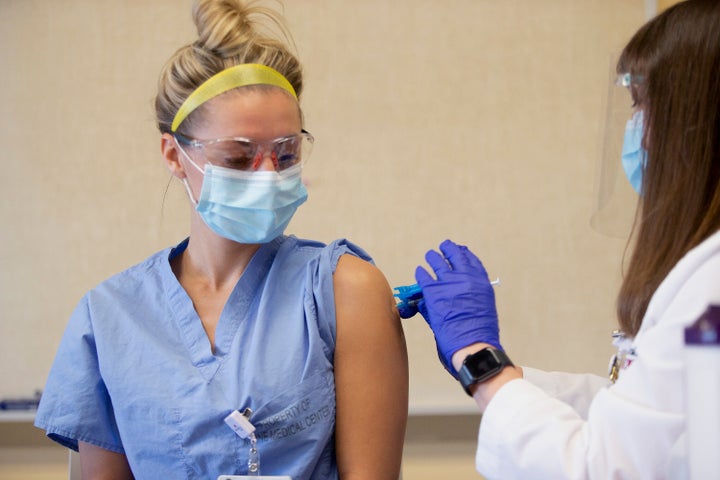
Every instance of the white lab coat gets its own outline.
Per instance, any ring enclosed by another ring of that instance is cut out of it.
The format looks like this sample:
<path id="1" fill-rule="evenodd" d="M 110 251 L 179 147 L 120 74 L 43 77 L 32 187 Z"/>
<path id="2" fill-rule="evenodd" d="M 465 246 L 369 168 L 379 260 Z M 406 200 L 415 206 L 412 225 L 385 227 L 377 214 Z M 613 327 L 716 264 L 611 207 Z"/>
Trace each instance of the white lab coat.
<path id="1" fill-rule="evenodd" d="M 489 479 L 671 479 L 686 478 L 684 354 L 684 328 L 695 321 L 710 304 L 720 304 L 720 232 L 717 232 L 681 259 L 658 288 L 649 305 L 641 328 L 632 343 L 637 357 L 621 373 L 616 383 L 605 388 L 607 381 L 595 376 L 543 372 L 525 368 L 525 378 L 509 382 L 500 389 L 489 404 L 481 420 L 476 458 L 477 470 Z"/>

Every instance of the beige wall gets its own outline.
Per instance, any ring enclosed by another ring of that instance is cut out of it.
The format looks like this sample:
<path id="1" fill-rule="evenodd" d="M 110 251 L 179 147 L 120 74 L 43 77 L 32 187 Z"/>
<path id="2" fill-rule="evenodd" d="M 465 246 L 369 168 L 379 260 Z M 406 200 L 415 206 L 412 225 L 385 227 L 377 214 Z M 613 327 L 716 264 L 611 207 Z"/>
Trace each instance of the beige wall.
<path id="1" fill-rule="evenodd" d="M 393 285 L 408 284 L 425 251 L 449 236 L 479 252 L 491 275 L 502 279 L 497 295 L 504 344 L 515 361 L 545 368 L 604 373 L 609 355 L 615 293 L 618 286 L 624 241 L 599 235 L 588 226 L 595 200 L 594 185 L 604 119 L 610 55 L 619 49 L 645 18 L 644 0 L 396 0 L 286 0 L 286 13 L 307 73 L 303 102 L 308 128 L 318 139 L 307 171 L 310 197 L 289 228 L 289 232 L 325 241 L 346 236 L 370 251 Z M 0 2 L 0 64 L 3 72 L 0 93 L 0 190 L 0 301 L 4 308 L 0 329 L 0 396 L 29 394 L 43 384 L 68 317 L 83 293 L 103 279 L 182 239 L 187 230 L 188 205 L 182 187 L 171 180 L 161 163 L 151 107 L 158 70 L 174 49 L 193 39 L 188 0 L 99 2 L 92 0 L 25 0 Z M 432 337 L 420 317 L 405 321 L 411 364 L 411 407 L 414 412 L 462 412 L 473 407 L 437 362 Z"/>
<path id="2" fill-rule="evenodd" d="M 661 11 L 675 4 L 679 3 L 679 0 L 657 0 L 657 3 L 658 11 Z"/>

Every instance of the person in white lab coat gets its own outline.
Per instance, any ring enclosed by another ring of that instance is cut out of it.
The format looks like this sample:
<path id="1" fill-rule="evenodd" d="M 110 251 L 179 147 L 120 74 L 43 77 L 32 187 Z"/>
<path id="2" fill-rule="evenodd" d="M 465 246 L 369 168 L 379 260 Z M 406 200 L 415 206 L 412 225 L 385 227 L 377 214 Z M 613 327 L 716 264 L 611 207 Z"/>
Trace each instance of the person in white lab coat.
<path id="1" fill-rule="evenodd" d="M 633 97 L 635 113 L 627 126 L 622 162 L 629 181 L 640 192 L 634 230 L 634 249 L 617 298 L 617 313 L 621 334 L 615 341 L 619 349 L 613 368 L 614 383 L 595 376 L 544 372 L 514 366 L 500 344 L 494 294 L 485 269 L 469 249 L 448 240 L 425 256 L 435 275 L 419 266 L 415 275 L 424 296 L 418 307 L 433 330 L 441 360 L 475 400 L 483 414 L 479 432 L 476 465 L 479 472 L 489 479 L 671 479 L 687 477 L 684 404 L 684 330 L 712 304 L 720 304 L 720 3 L 716 0 L 689 0 L 669 8 L 642 27 L 624 48 L 616 70 Z"/>

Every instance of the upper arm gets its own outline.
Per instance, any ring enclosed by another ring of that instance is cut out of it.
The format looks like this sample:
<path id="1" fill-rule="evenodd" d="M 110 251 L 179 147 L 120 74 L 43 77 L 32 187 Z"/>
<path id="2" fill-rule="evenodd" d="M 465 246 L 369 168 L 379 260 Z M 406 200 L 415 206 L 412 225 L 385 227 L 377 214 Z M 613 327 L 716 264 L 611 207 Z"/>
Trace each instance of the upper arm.
<path id="1" fill-rule="evenodd" d="M 335 355 L 335 378 L 337 402 L 336 427 L 336 447 L 338 466 L 341 478 L 397 479 L 399 475 L 408 406 L 408 375 L 407 352 L 401 323 L 390 288 L 384 276 L 375 266 L 351 255 L 343 255 L 339 260 L 333 279 L 336 306 L 337 332 Z"/>
<path id="2" fill-rule="evenodd" d="M 130 480 L 134 478 L 129 466 L 126 456 L 120 453 L 113 452 L 94 445 L 80 441 L 78 442 L 80 457 L 81 470 L 83 479 L 97 480 Z"/>

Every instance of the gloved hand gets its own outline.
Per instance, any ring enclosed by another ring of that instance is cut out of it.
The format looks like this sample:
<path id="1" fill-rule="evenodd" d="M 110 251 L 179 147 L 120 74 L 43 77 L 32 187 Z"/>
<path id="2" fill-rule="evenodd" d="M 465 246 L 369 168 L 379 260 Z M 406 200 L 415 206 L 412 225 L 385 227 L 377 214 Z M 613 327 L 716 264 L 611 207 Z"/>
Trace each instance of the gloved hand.
<path id="1" fill-rule="evenodd" d="M 447 239 L 440 246 L 442 257 L 438 252 L 431 250 L 426 253 L 426 260 L 433 270 L 437 278 L 433 278 L 422 266 L 417 267 L 415 277 L 423 292 L 423 299 L 418 303 L 418 308 L 434 333 L 439 357 L 444 366 L 453 376 L 457 377 L 457 373 L 452 365 L 452 357 L 455 352 L 474 343 L 488 343 L 502 350 L 499 339 L 499 330 L 494 291 L 484 267 L 480 261 L 467 247 L 458 245 Z"/>

